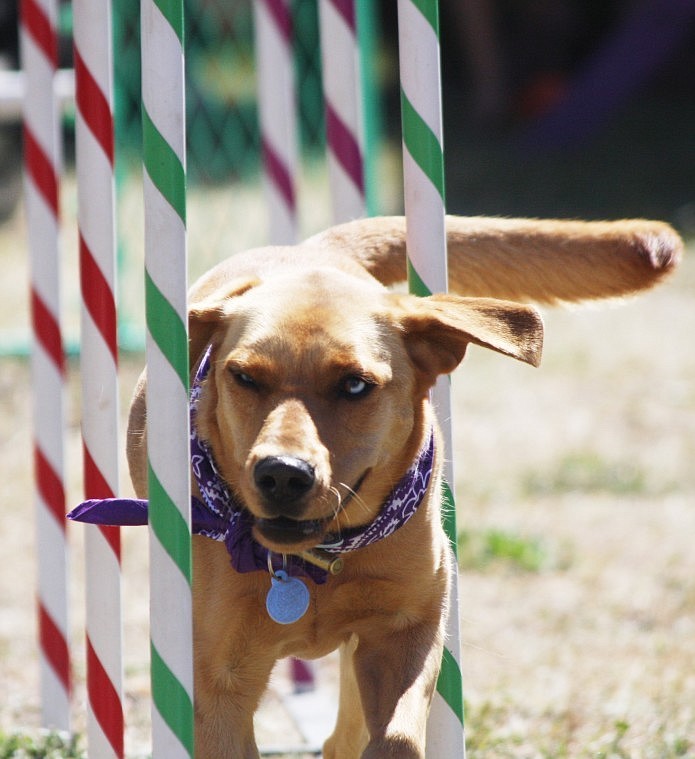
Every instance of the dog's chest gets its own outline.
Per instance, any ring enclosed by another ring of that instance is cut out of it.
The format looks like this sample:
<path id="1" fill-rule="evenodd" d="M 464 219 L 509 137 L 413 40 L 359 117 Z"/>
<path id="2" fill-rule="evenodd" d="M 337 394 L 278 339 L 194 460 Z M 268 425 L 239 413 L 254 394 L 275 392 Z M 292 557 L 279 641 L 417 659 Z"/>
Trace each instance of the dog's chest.
<path id="1" fill-rule="evenodd" d="M 323 656 L 333 650 L 346 641 L 354 634 L 361 635 L 379 628 L 385 632 L 389 629 L 395 630 L 407 625 L 417 615 L 393 580 L 361 577 L 357 579 L 340 582 L 331 577 L 325 585 L 316 585 L 307 580 L 309 592 L 309 605 L 303 617 L 292 624 L 282 625 L 271 622 L 269 632 L 282 642 L 283 650 L 282 654 L 309 657 Z"/>

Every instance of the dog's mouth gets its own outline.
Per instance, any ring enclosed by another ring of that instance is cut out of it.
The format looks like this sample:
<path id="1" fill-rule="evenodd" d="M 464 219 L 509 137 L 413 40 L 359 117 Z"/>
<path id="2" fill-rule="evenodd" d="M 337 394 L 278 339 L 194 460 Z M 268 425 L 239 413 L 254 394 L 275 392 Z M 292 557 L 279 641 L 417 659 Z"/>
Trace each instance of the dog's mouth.
<path id="1" fill-rule="evenodd" d="M 256 540 L 271 550 L 280 551 L 284 548 L 290 548 L 294 550 L 305 550 L 321 543 L 325 537 L 333 520 L 332 518 L 301 520 L 283 516 L 276 517 L 256 517 L 254 522 L 253 531 Z M 341 509 L 356 495 L 371 469 L 368 469 L 361 475 L 342 501 Z"/>
<path id="2" fill-rule="evenodd" d="M 327 520 L 296 520 L 282 516 L 273 518 L 256 518 L 253 529 L 262 540 L 260 542 L 283 546 L 291 546 L 301 544 L 314 544 L 320 541 L 324 534 L 327 526 Z"/>

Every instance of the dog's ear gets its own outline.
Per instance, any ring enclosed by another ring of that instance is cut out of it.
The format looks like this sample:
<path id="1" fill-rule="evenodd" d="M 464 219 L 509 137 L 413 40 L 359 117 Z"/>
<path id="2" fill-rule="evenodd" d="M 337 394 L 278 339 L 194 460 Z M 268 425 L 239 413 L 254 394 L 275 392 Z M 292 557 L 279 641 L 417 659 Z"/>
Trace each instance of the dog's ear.
<path id="1" fill-rule="evenodd" d="M 539 366 L 542 348 L 543 326 L 540 315 L 535 308 L 510 302 L 491 299 L 467 298 L 451 295 L 434 295 L 429 297 L 397 296 L 400 314 L 399 319 L 408 352 L 413 363 L 429 385 L 433 384 L 438 376 L 453 371 L 463 359 L 467 345 L 473 343 L 496 351 L 535 366 Z"/>
<path id="2" fill-rule="evenodd" d="M 195 298 L 189 307 L 188 315 L 189 325 L 189 351 L 191 367 L 195 365 L 200 355 L 209 343 L 216 329 L 222 320 L 229 315 L 230 300 L 243 294 L 259 283 L 257 279 L 245 277 L 230 281 L 215 289 L 199 298 Z"/>

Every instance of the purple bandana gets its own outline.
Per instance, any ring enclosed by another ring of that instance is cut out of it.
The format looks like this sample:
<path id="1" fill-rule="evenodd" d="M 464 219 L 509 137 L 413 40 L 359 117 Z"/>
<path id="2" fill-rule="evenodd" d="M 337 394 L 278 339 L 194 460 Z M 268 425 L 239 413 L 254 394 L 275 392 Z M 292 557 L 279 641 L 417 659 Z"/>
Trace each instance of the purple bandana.
<path id="1" fill-rule="evenodd" d="M 219 473 L 211 451 L 206 443 L 198 437 L 195 419 L 198 404 L 210 366 L 211 346 L 208 347 L 195 376 L 190 399 L 191 429 L 191 462 L 193 474 L 203 499 L 191 498 L 192 532 L 225 543 L 234 568 L 239 572 L 268 570 L 269 564 L 269 551 L 252 538 L 253 517 L 241 504 Z M 413 516 L 427 491 L 433 468 L 434 448 L 434 436 L 431 429 L 427 442 L 411 466 L 392 491 L 374 521 L 367 525 L 344 530 L 338 535 L 329 535 L 318 548 L 332 554 L 340 554 L 367 546 L 393 533 Z M 140 499 L 112 499 L 86 500 L 67 515 L 70 520 L 107 525 L 144 525 L 148 523 L 148 501 Z M 328 572 L 292 554 L 278 555 L 272 553 L 270 561 L 274 569 L 285 569 L 291 574 L 304 574 L 320 584 L 326 581 Z"/>

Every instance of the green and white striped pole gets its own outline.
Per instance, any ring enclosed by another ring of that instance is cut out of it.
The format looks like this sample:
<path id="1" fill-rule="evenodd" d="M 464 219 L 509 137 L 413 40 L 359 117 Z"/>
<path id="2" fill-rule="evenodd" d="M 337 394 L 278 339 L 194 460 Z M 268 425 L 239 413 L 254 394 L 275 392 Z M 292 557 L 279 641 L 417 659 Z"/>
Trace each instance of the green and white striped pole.
<path id="1" fill-rule="evenodd" d="M 148 388 L 147 386 L 150 549 L 152 724 L 154 759 L 185 759 L 193 756 L 193 677 L 192 654 L 190 472 L 188 392 L 187 277 L 185 204 L 185 110 L 182 0 L 142 0 L 141 10 L 145 241 Z"/>
<path id="2" fill-rule="evenodd" d="M 439 26 L 438 0 L 399 0 L 398 8 L 405 209 L 407 229 L 408 277 L 410 292 L 422 296 L 447 290 L 447 256 L 445 220 Z M 453 571 L 449 613 L 447 624 L 447 637 L 440 675 L 428 722 L 427 741 L 427 757 L 454 759 L 465 756 L 458 606 L 458 572 Z M 433 392 L 433 400 L 444 436 L 448 457 L 445 467 L 446 497 L 444 524 L 455 558 L 456 550 L 455 506 L 449 483 L 453 483 L 450 389 L 449 377 L 441 377 Z"/>

